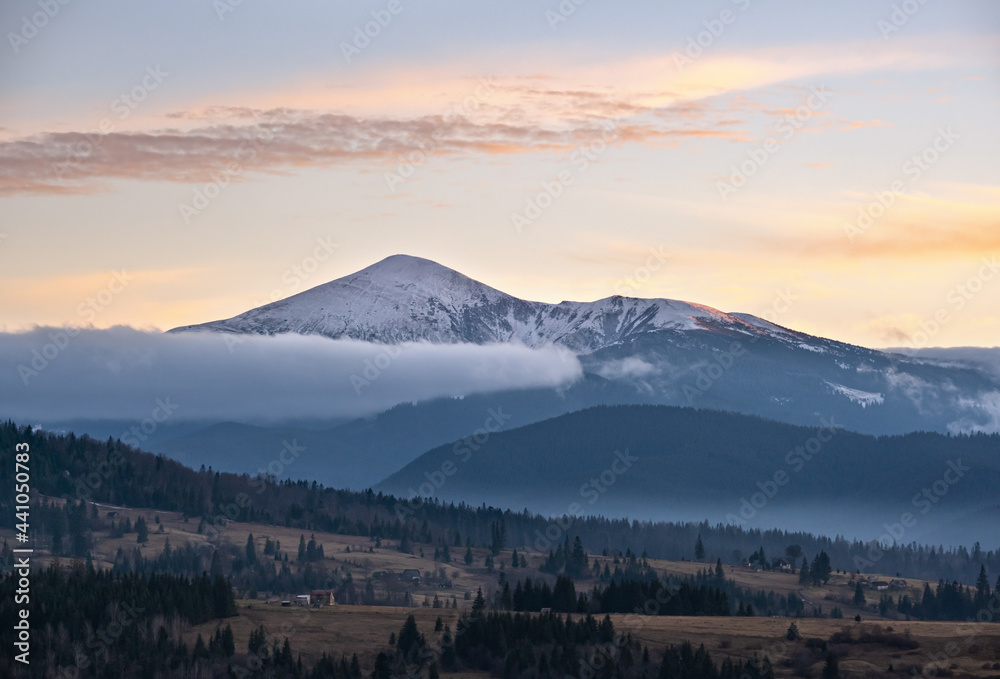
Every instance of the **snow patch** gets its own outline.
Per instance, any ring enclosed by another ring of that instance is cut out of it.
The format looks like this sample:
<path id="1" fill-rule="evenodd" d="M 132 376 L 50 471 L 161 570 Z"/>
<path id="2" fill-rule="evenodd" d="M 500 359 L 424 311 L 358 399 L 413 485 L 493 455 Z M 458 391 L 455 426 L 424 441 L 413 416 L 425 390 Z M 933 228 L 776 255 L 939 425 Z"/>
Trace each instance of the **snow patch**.
<path id="1" fill-rule="evenodd" d="M 830 386 L 835 392 L 845 396 L 850 400 L 859 404 L 864 408 L 873 405 L 881 405 L 885 402 L 883 394 L 863 391 L 827 381 L 826 384 Z"/>
<path id="2" fill-rule="evenodd" d="M 802 342 L 795 345 L 802 349 L 817 353 L 827 353 L 827 350 L 825 348 L 812 345 Z"/>

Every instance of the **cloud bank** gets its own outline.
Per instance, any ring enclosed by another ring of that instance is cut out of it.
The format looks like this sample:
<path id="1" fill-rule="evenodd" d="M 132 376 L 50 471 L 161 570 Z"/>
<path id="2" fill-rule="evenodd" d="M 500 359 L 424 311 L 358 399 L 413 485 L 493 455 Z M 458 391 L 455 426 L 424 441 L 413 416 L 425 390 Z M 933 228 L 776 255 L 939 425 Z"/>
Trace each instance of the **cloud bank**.
<path id="1" fill-rule="evenodd" d="M 355 417 L 376 413 L 403 402 L 512 389 L 568 385 L 583 374 L 576 356 L 560 348 L 531 349 L 513 345 L 438 345 L 411 343 L 391 346 L 310 336 L 241 336 L 210 333 L 163 334 L 119 326 L 105 330 L 40 327 L 29 332 L 0 334 L 0 417 L 26 422 L 78 419 L 143 419 L 168 402 L 172 420 L 231 420 L 247 422 L 276 422 L 289 419 Z"/>
<path id="2" fill-rule="evenodd" d="M 903 354 L 917 358 L 929 360 L 944 365 L 957 365 L 967 367 L 974 367 L 994 376 L 1000 378 L 1000 347 L 934 347 L 922 348 L 897 347 L 888 349 L 884 351 Z"/>

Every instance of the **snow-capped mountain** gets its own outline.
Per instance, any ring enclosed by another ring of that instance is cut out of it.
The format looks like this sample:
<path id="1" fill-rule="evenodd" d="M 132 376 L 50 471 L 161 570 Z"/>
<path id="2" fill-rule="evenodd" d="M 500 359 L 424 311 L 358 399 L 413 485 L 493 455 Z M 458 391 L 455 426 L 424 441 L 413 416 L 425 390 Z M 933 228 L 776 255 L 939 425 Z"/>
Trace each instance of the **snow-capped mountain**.
<path id="1" fill-rule="evenodd" d="M 543 303 L 521 300 L 429 260 L 397 254 L 350 275 L 225 320 L 177 328 L 170 332 L 205 331 L 245 334 L 301 333 L 387 344 L 415 341 L 449 344 L 521 343 L 533 347 L 556 344 L 577 354 L 589 381 L 576 388 L 586 404 L 634 402 L 685 405 L 749 413 L 798 424 L 812 424 L 828 416 L 849 429 L 877 434 L 924 430 L 947 432 L 1000 431 L 1000 378 L 974 365 L 887 353 L 793 331 L 746 313 L 727 313 L 702 305 L 682 301 L 614 296 L 592 302 Z"/>
<path id="2" fill-rule="evenodd" d="M 627 341 L 645 333 L 667 330 L 678 331 L 705 330 L 755 336 L 763 333 L 791 338 L 796 334 L 748 314 L 728 314 L 706 306 L 668 299 L 643 299 L 615 296 L 592 302 L 564 302 L 553 304 L 521 300 L 429 260 L 405 255 L 393 255 L 358 272 L 225 320 L 177 328 L 170 332 L 205 330 L 254 334 L 299 333 L 386 343 L 410 341 L 489 343 L 519 342 L 531 347 L 557 343 L 579 353 L 588 353 Z"/>

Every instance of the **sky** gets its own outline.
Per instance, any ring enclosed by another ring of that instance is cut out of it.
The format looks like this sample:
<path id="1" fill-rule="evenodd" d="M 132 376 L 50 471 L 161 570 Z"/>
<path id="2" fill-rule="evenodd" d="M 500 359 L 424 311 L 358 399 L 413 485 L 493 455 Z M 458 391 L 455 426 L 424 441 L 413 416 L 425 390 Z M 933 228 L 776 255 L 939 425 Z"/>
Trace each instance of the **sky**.
<path id="1" fill-rule="evenodd" d="M 356 271 L 393 253 L 424 256 L 518 297 L 547 302 L 594 300 L 616 294 L 677 299 L 766 316 L 797 330 L 868 346 L 997 346 L 1000 331 L 1000 139 L 1000 3 L 963 0 L 806 2 L 748 0 L 689 3 L 611 2 L 604 0 L 445 2 L 401 0 L 277 3 L 259 0 L 155 3 L 111 1 L 44 3 L 13 0 L 0 7 L 0 211 L 0 332 L 23 332 L 37 325 L 162 329 L 220 319 Z"/>

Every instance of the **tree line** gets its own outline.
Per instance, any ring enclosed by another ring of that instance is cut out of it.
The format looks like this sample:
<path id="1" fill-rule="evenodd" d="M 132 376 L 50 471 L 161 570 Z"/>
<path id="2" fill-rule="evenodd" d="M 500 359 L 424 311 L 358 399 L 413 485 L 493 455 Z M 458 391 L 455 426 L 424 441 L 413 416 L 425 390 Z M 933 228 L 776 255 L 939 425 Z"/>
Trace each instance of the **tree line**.
<path id="1" fill-rule="evenodd" d="M 575 544 L 566 544 L 567 535 L 579 535 L 582 549 L 589 553 L 642 551 L 652 558 L 678 560 L 692 558 L 700 541 L 702 553 L 730 564 L 744 561 L 744 555 L 759 553 L 780 554 L 793 545 L 806 554 L 826 553 L 835 567 L 853 571 L 857 556 L 871 554 L 870 544 L 777 530 L 746 529 L 733 525 L 639 521 L 592 516 L 547 518 L 533 513 L 426 500 L 406 500 L 382 493 L 335 490 L 309 481 L 286 481 L 206 470 L 197 472 L 167 458 L 142 452 L 110 437 L 105 443 L 83 436 L 53 434 L 8 422 L 0 423 L 0 447 L 11 449 L 15 442 L 27 441 L 33 450 L 32 481 L 36 492 L 73 501 L 38 517 L 38 536 L 68 555 L 83 556 L 89 548 L 90 534 L 106 525 L 106 517 L 94 516 L 92 501 L 177 512 L 203 523 L 206 531 L 232 520 L 371 537 L 378 540 L 419 541 L 442 547 L 477 546 L 497 551 L 507 545 L 552 555 L 544 567 L 549 571 L 579 575 L 586 567 Z M 981 566 L 1000 573 L 1000 550 L 984 550 L 978 545 L 950 549 L 914 544 L 882 548 L 879 552 L 878 570 L 929 580 L 973 584 Z M 12 483 L 12 467 L 0 469 L 0 484 Z M 13 520 L 13 512 L 1 512 L 0 523 L 7 528 Z"/>

